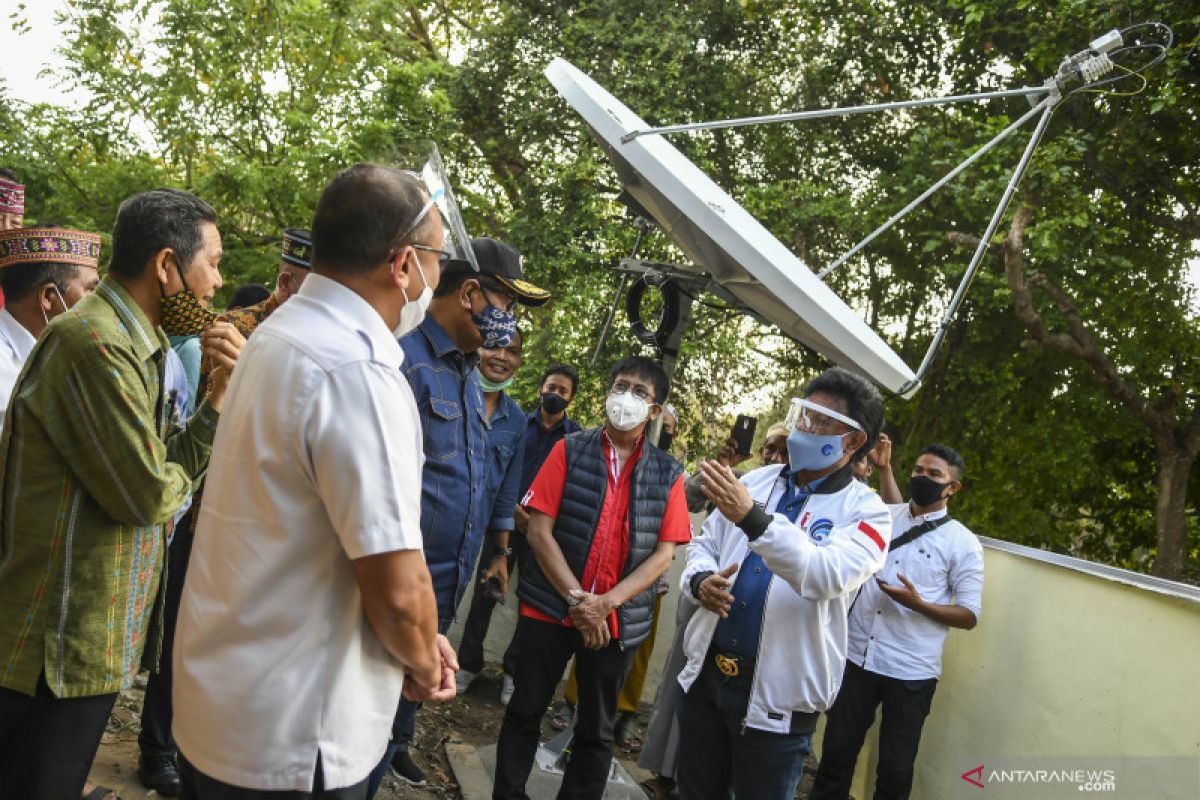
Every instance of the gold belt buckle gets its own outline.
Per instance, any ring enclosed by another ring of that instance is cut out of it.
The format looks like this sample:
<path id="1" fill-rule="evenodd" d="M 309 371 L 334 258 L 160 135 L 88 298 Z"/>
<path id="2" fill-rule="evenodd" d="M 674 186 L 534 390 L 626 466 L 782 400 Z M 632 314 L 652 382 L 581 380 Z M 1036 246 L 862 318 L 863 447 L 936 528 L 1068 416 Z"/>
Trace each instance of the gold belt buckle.
<path id="1" fill-rule="evenodd" d="M 737 660 L 718 653 L 715 657 L 716 664 L 720 672 L 727 677 L 736 677 L 740 671 L 739 665 Z"/>

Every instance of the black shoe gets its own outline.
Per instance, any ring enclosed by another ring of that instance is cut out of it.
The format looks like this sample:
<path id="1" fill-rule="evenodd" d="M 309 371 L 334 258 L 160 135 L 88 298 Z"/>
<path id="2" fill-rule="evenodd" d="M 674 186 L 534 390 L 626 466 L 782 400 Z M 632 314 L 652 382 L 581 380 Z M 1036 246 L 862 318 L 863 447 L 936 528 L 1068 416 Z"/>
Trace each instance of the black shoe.
<path id="1" fill-rule="evenodd" d="M 139 759 L 137 774 L 142 785 L 147 789 L 154 790 L 160 795 L 166 797 L 177 797 L 180 793 L 180 778 L 174 757 L 169 755 L 155 755 L 149 756 L 142 754 Z"/>
<path id="2" fill-rule="evenodd" d="M 413 786 L 424 786 L 426 782 L 424 773 L 415 763 L 411 757 L 408 750 L 398 750 L 390 762 L 390 771 L 396 777 Z"/>

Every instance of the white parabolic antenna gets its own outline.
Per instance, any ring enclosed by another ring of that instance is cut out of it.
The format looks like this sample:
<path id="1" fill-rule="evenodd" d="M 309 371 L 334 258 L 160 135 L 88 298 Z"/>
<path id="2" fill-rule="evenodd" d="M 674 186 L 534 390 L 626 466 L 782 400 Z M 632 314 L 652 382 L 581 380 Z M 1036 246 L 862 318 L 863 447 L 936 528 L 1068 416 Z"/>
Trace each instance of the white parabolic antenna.
<path id="1" fill-rule="evenodd" d="M 726 292 L 747 308 L 836 364 L 858 372 L 892 392 L 911 396 L 918 386 L 914 372 L 855 312 L 765 227 L 661 135 L 642 136 L 622 143 L 625 135 L 648 128 L 648 124 L 587 75 L 562 58 L 555 59 L 544 72 L 561 96 L 578 112 L 595 133 L 603 150 L 607 153 L 625 190 L 646 210 L 676 245 Z"/>

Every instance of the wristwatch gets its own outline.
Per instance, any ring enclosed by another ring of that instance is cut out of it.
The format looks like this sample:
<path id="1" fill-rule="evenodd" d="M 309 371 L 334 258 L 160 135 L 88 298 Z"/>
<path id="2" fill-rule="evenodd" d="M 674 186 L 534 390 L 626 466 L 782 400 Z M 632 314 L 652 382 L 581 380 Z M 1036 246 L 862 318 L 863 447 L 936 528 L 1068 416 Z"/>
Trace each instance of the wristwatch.
<path id="1" fill-rule="evenodd" d="M 566 599 L 566 603 L 569 608 L 573 608 L 579 605 L 583 602 L 583 597 L 576 595 L 568 595 Z"/>
<path id="2" fill-rule="evenodd" d="M 513 554 L 513 549 L 510 547 L 502 547 L 496 546 L 493 551 L 493 558 L 502 556 L 509 559 Z"/>

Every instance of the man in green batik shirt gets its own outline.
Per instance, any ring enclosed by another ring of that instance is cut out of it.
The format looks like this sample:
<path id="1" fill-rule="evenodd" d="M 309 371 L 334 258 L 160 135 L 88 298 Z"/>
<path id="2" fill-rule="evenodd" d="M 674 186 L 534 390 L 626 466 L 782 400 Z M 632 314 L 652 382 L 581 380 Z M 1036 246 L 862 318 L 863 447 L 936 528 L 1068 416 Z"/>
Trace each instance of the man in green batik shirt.
<path id="1" fill-rule="evenodd" d="M 244 338 L 227 322 L 211 326 L 202 336 L 204 355 L 213 362 L 212 391 L 190 420 L 180 420 L 162 379 L 172 317 L 192 306 L 181 272 L 218 269 L 222 248 L 213 207 L 184 191 L 157 189 L 129 197 L 120 207 L 113 231 L 111 268 L 95 293 L 52 321 L 33 350 L 15 390 L 0 444 L 0 785 L 8 797 L 79 798 L 117 693 L 130 686 L 142 663 L 154 670 L 158 661 L 162 591 L 170 521 L 205 472 L 228 379 Z"/>

